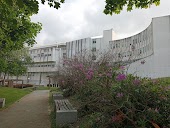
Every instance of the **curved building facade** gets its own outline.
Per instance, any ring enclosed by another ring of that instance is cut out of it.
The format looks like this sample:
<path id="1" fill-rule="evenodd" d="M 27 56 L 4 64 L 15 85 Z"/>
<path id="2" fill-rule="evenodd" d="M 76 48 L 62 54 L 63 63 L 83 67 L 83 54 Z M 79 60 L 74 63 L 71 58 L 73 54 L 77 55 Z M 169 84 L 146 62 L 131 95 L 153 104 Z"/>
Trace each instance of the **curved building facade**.
<path id="1" fill-rule="evenodd" d="M 129 60 L 134 62 L 128 66 L 127 72 L 133 74 L 143 77 L 149 77 L 153 78 L 164 77 L 169 77 L 170 75 L 170 16 L 165 16 L 161 17 L 153 18 L 150 25 L 143 31 L 133 36 L 126 38 L 118 40 L 110 41 L 110 46 L 112 49 L 114 56 L 118 59 L 114 61 L 127 61 Z"/>

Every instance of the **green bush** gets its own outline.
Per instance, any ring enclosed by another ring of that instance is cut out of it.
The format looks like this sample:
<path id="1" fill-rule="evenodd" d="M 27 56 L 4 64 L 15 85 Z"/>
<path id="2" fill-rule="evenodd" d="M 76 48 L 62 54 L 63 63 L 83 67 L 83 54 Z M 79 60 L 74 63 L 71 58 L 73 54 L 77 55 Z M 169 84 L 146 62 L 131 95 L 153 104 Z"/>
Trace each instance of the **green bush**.
<path id="1" fill-rule="evenodd" d="M 170 126 L 170 86 L 168 86 L 167 80 L 156 79 L 152 80 L 147 78 L 141 78 L 136 76 L 130 75 L 125 74 L 125 67 L 115 64 L 110 65 L 109 63 L 104 61 L 100 62 L 90 63 L 75 59 L 73 60 L 69 60 L 66 64 L 63 75 L 60 76 L 60 83 L 61 87 L 65 89 L 65 95 L 70 96 L 74 96 L 75 100 L 79 103 L 78 114 L 79 118 L 84 120 L 81 123 L 82 128 L 87 125 L 87 128 L 112 128 L 110 127 L 117 128 L 154 128 L 169 128 Z M 87 116 L 90 119 L 86 119 Z"/>
<path id="2" fill-rule="evenodd" d="M 110 127 L 121 128 L 138 127 L 136 128 L 143 127 L 148 127 L 146 128 L 152 127 L 156 124 L 162 128 L 166 128 L 170 127 L 170 99 L 168 96 L 170 95 L 169 86 L 163 86 L 161 82 L 158 81 L 156 82 L 149 79 L 142 79 L 128 75 L 125 80 L 119 81 L 114 82 L 110 88 L 106 88 L 99 85 L 98 81 L 92 81 L 88 84 L 79 90 L 76 95 L 76 100 L 80 103 L 79 116 L 81 117 L 92 114 L 97 113 L 101 114 L 96 121 L 91 121 L 92 125 L 98 124 L 97 128 Z M 111 78 L 114 79 L 116 78 Z"/>

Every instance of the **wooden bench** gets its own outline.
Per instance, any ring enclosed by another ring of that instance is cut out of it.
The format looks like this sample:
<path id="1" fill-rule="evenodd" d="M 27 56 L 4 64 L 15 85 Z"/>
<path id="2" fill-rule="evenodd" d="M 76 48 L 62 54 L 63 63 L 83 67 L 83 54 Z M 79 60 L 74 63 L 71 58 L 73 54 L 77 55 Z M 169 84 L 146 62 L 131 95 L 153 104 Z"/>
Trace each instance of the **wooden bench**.
<path id="1" fill-rule="evenodd" d="M 3 108 L 5 105 L 5 98 L 0 98 L 0 108 Z"/>
<path id="2" fill-rule="evenodd" d="M 59 93 L 54 93 L 52 94 L 53 100 L 59 100 L 63 99 L 63 95 Z"/>
<path id="3" fill-rule="evenodd" d="M 56 110 L 56 123 L 57 125 L 64 124 L 73 123 L 77 121 L 77 110 L 73 108 L 73 107 L 70 102 L 66 99 L 62 99 L 64 100 L 55 100 Z"/>

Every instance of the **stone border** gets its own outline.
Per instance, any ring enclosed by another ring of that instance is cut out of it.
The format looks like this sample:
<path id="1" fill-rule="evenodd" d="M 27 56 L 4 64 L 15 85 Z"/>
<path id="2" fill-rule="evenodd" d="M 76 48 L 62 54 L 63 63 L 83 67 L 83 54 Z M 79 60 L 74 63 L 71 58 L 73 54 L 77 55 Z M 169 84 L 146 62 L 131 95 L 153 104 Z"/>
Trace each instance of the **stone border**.
<path id="1" fill-rule="evenodd" d="M 5 98 L 0 98 L 0 108 L 6 107 L 5 106 Z"/>

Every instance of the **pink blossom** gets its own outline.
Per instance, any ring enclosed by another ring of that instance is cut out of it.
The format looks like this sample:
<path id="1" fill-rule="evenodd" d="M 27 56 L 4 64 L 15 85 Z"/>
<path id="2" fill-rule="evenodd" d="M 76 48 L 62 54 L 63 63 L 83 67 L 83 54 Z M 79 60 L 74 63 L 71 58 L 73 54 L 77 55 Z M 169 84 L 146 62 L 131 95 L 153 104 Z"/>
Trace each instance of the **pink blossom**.
<path id="1" fill-rule="evenodd" d="M 123 70 L 126 68 L 124 66 L 120 66 L 120 69 Z"/>
<path id="2" fill-rule="evenodd" d="M 83 64 L 79 64 L 79 67 L 82 71 L 83 67 Z"/>
<path id="3" fill-rule="evenodd" d="M 142 62 L 141 60 L 141 64 L 145 64 L 146 61 L 144 59 Z"/>
<path id="4" fill-rule="evenodd" d="M 83 81 L 80 81 L 80 84 L 83 84 Z"/>
<path id="5" fill-rule="evenodd" d="M 112 116 L 112 122 L 121 122 L 122 121 L 124 117 L 123 114 L 119 114 L 119 115 Z"/>
<path id="6" fill-rule="evenodd" d="M 111 73 L 107 73 L 106 75 L 111 78 L 112 76 L 112 74 Z"/>
<path id="7" fill-rule="evenodd" d="M 87 73 L 86 77 L 88 80 L 92 79 L 92 76 L 88 74 Z"/>
<path id="8" fill-rule="evenodd" d="M 152 80 L 153 84 L 158 84 L 159 81 L 156 79 L 154 79 Z"/>
<path id="9" fill-rule="evenodd" d="M 165 87 L 165 91 L 169 91 L 170 90 L 170 86 L 166 86 L 168 87 Z"/>
<path id="10" fill-rule="evenodd" d="M 94 72 L 92 68 L 88 69 L 88 70 L 86 74 L 86 78 L 89 80 L 92 79 L 92 78 L 94 74 Z"/>
<path id="11" fill-rule="evenodd" d="M 118 76 L 116 78 L 117 81 L 122 81 L 126 79 L 126 75 L 124 74 L 118 74 Z"/>
<path id="12" fill-rule="evenodd" d="M 97 75 L 100 77 L 103 75 L 101 73 Z"/>
<path id="13" fill-rule="evenodd" d="M 134 85 L 138 85 L 142 82 L 138 79 L 135 79 L 133 82 Z"/>
<path id="14" fill-rule="evenodd" d="M 122 93 L 117 93 L 116 97 L 120 98 L 123 97 L 123 93 L 121 92 Z"/>

